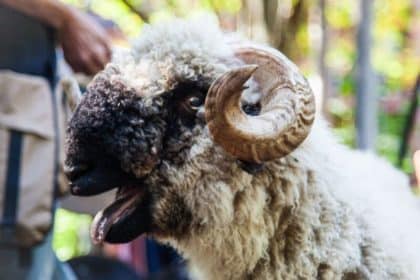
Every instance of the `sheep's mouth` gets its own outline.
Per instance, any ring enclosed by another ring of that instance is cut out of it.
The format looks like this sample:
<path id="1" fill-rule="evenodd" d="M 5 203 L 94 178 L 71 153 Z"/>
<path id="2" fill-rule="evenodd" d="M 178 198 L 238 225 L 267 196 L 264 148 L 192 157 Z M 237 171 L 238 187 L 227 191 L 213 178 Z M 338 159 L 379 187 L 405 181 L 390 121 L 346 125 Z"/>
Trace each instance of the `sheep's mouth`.
<path id="1" fill-rule="evenodd" d="M 99 212 L 96 215 L 91 226 L 91 237 L 94 243 L 99 244 L 105 241 L 111 243 L 122 243 L 130 241 L 147 230 L 148 226 L 148 196 L 144 188 L 134 187 L 121 187 L 118 191 L 115 201 Z"/>
<path id="2" fill-rule="evenodd" d="M 136 178 L 133 174 L 126 172 L 121 169 L 117 160 L 103 159 L 93 164 L 85 164 L 83 165 L 79 162 L 72 162 L 67 165 L 66 173 L 70 181 L 71 191 L 73 195 L 82 196 L 90 196 L 99 194 L 118 187 L 118 191 L 115 200 L 101 211 L 97 213 L 91 226 L 91 238 L 94 243 L 101 243 L 105 241 L 109 243 L 124 243 L 130 241 L 149 230 L 150 219 L 150 196 L 146 185 L 143 178 Z"/>

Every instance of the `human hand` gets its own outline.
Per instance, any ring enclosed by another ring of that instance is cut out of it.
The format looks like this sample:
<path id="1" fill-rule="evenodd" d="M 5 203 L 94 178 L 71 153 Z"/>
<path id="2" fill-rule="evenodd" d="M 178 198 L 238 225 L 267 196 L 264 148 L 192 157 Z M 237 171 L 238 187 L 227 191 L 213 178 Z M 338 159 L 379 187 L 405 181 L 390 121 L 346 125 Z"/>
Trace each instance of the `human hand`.
<path id="1" fill-rule="evenodd" d="M 82 72 L 89 75 L 93 75 L 102 70 L 111 57 L 111 53 L 110 44 L 106 34 L 106 30 L 87 15 L 72 8 L 64 17 L 61 25 L 57 28 L 58 36 L 60 42 L 63 50 L 65 59 L 75 72 Z"/>

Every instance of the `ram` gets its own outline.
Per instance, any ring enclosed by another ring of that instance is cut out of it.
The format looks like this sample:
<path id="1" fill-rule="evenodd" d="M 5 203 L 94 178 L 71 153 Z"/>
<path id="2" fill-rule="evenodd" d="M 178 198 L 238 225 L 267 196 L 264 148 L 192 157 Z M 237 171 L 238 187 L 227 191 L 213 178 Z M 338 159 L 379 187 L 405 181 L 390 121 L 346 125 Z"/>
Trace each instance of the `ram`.
<path id="1" fill-rule="evenodd" d="M 93 79 L 81 100 L 73 100 L 77 105 L 68 127 L 66 169 L 73 195 L 93 195 L 118 187 L 115 201 L 95 216 L 91 234 L 94 242 L 126 243 L 144 233 L 179 250 L 189 262 L 191 270 L 200 279 L 420 279 L 420 218 L 417 200 L 411 195 L 406 177 L 384 161 L 371 154 L 353 151 L 338 143 L 321 117 L 315 117 L 314 96 L 307 82 L 294 64 L 278 51 L 224 34 L 213 24 L 176 20 L 170 23 L 147 27 L 132 49 L 115 57 L 113 61 Z"/>

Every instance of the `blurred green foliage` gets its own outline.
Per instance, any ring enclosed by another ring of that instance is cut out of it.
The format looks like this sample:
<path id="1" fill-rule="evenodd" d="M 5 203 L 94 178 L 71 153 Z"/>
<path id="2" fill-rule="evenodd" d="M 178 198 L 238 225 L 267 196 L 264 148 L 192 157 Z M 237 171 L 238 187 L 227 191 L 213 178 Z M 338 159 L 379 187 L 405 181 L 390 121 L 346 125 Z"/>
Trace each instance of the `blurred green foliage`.
<path id="1" fill-rule="evenodd" d="M 63 2 L 70 4 L 80 9 L 85 10 L 89 10 L 107 19 L 114 21 L 122 30 L 126 34 L 131 37 L 138 35 L 142 25 L 143 21 L 126 6 L 122 1 L 114 0 L 102 1 L 104 0 L 95 0 L 89 1 L 89 5 L 86 5 L 87 1 L 83 0 L 64 0 Z"/>
<path id="2" fill-rule="evenodd" d="M 377 140 L 377 152 L 394 163 L 397 161 L 397 155 L 401 140 L 403 125 L 408 109 L 408 97 L 407 93 L 411 91 L 420 70 L 420 56 L 418 50 L 419 46 L 418 29 L 420 22 L 420 10 L 416 8 L 413 1 L 409 0 L 390 1 L 384 0 L 375 0 L 374 5 L 372 31 L 373 40 L 372 51 L 372 65 L 377 77 L 377 91 L 381 101 L 378 114 L 379 134 Z M 346 143 L 354 146 L 355 142 L 354 111 L 354 99 L 356 86 L 354 76 L 354 67 L 357 54 L 356 43 L 356 32 L 359 19 L 358 1 L 343 0 L 341 1 L 329 1 L 326 10 L 326 15 L 330 31 L 331 42 L 327 56 L 327 63 L 332 73 L 334 82 L 338 84 L 336 96 L 329 103 L 328 109 L 332 117 L 334 129 Z M 412 174 L 413 168 L 410 154 L 404 160 L 403 169 L 407 174 Z"/>
<path id="3" fill-rule="evenodd" d="M 88 215 L 78 214 L 62 209 L 58 209 L 56 213 L 54 229 L 53 247 L 58 258 L 64 261 L 76 256 L 85 255 L 91 250 L 91 245 L 89 235 L 89 230 L 92 217 Z"/>
<path id="4" fill-rule="evenodd" d="M 241 1 L 239 0 L 227 0 L 229 1 L 223 0 L 200 0 L 200 4 L 208 10 L 211 11 L 221 11 L 229 13 L 237 13 L 240 9 L 242 5 Z"/>
<path id="5" fill-rule="evenodd" d="M 241 7 L 241 0 L 199 0 L 195 1 L 187 0 L 170 0 L 164 1 L 157 0 L 153 1 L 147 1 L 147 8 L 144 12 L 148 14 L 150 23 L 157 22 L 175 16 L 184 17 L 203 12 L 221 12 L 231 14 L 237 13 Z M 84 10 L 89 10 L 115 22 L 130 39 L 136 36 L 140 33 L 144 21 L 121 0 L 93 0 L 89 1 L 81 0 L 63 0 L 63 2 L 70 4 Z M 127 2 L 140 9 L 144 3 L 140 0 L 128 0 Z"/>

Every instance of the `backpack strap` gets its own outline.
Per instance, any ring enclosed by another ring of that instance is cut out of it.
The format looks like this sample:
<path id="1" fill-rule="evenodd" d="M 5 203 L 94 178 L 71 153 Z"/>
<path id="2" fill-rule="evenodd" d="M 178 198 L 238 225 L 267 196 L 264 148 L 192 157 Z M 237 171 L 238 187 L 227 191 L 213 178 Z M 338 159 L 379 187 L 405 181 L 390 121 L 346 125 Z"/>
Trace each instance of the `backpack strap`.
<path id="1" fill-rule="evenodd" d="M 5 185 L 4 194 L 0 194 L 0 195 L 4 195 L 3 215 L 0 219 L 0 244 L 6 243 L 5 244 L 15 241 L 15 227 L 17 216 L 17 210 L 19 190 L 19 185 L 23 139 L 23 136 L 21 132 L 14 130 L 10 130 L 9 138 L 8 156 L 6 172 Z"/>
<path id="2" fill-rule="evenodd" d="M 7 165 L 5 186 L 4 203 L 3 215 L 2 220 L 2 226 L 9 227 L 14 226 L 16 221 L 19 190 L 19 180 L 20 174 L 22 147 L 23 141 L 22 133 L 18 131 L 12 130 L 10 132 L 10 138 L 8 154 L 8 161 Z"/>

